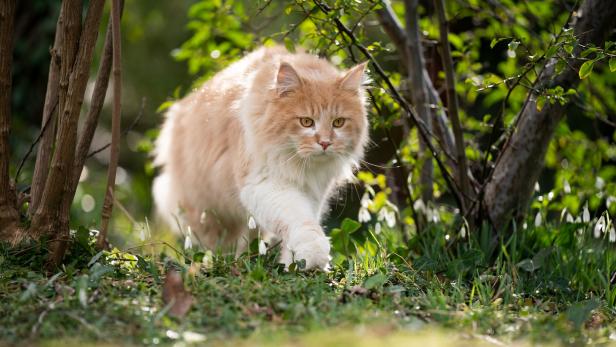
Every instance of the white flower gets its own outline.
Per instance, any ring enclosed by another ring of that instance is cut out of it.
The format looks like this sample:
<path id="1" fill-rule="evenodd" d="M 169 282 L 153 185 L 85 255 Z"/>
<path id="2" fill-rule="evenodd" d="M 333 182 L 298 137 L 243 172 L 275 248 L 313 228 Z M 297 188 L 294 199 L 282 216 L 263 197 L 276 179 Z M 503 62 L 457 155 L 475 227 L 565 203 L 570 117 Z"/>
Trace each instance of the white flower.
<path id="1" fill-rule="evenodd" d="M 425 206 L 424 202 L 420 199 L 419 199 L 415 201 L 413 205 L 414 209 L 418 212 L 424 212 L 425 210 Z"/>
<path id="2" fill-rule="evenodd" d="M 358 217 L 358 221 L 361 223 L 369 222 L 371 220 L 371 216 L 370 213 L 367 208 L 361 207 L 359 211 Z"/>
<path id="3" fill-rule="evenodd" d="M 541 191 L 540 190 L 540 186 L 538 182 L 536 182 L 534 186 L 534 190 L 537 192 Z"/>
<path id="4" fill-rule="evenodd" d="M 542 217 L 540 212 L 538 212 L 535 218 L 534 224 L 536 228 L 537 227 L 541 226 L 542 222 Z"/>
<path id="5" fill-rule="evenodd" d="M 200 224 L 205 224 L 206 220 L 206 211 L 203 211 L 201 215 L 200 216 Z"/>
<path id="6" fill-rule="evenodd" d="M 267 246 L 264 240 L 260 240 L 259 243 L 259 247 L 258 245 L 259 251 L 259 255 L 265 255 L 267 252 Z"/>
<path id="7" fill-rule="evenodd" d="M 605 220 L 604 216 L 601 216 L 598 221 L 595 225 L 594 230 L 594 236 L 595 238 L 599 238 L 604 231 L 605 233 Z"/>
<path id="8" fill-rule="evenodd" d="M 561 212 L 560 218 L 561 222 L 562 222 L 562 221 L 565 217 L 567 212 L 567 208 L 565 206 Z"/>
<path id="9" fill-rule="evenodd" d="M 597 176 L 596 178 L 595 187 L 600 190 L 605 186 L 605 182 L 602 178 Z"/>
<path id="10" fill-rule="evenodd" d="M 585 224 L 586 223 L 590 222 L 590 214 L 588 208 L 588 202 L 586 202 L 585 207 L 584 205 L 582 220 Z"/>
<path id="11" fill-rule="evenodd" d="M 568 181 L 565 179 L 563 183 L 563 189 L 566 194 L 572 193 L 571 192 L 571 187 Z"/>
<path id="12" fill-rule="evenodd" d="M 371 201 L 367 192 L 362 196 L 361 201 L 361 206 L 364 208 L 368 208 L 369 204 L 370 206 Z"/>
<path id="13" fill-rule="evenodd" d="M 190 226 L 188 226 L 184 244 L 184 248 L 185 250 L 192 249 L 192 238 L 191 240 L 192 231 Z"/>
<path id="14" fill-rule="evenodd" d="M 549 192 L 547 198 L 548 196 L 548 201 L 551 201 L 553 199 L 554 195 L 555 194 L 551 191 Z"/>
<path id="15" fill-rule="evenodd" d="M 256 222 L 252 216 L 250 216 L 248 223 L 248 228 L 251 230 L 255 230 L 257 226 L 256 227 Z"/>
<path id="16" fill-rule="evenodd" d="M 609 242 L 616 242 L 616 231 L 614 227 L 614 225 L 612 225 L 609 232 Z"/>
<path id="17" fill-rule="evenodd" d="M 141 241 L 145 241 L 146 237 L 145 232 L 145 228 L 140 228 L 139 237 Z"/>
<path id="18" fill-rule="evenodd" d="M 569 223 L 574 223 L 574 219 L 572 215 L 569 213 L 567 213 L 566 218 L 566 222 Z"/>
<path id="19" fill-rule="evenodd" d="M 375 225 L 375 226 L 374 230 L 377 235 L 381 233 L 381 224 L 377 222 Z"/>
<path id="20" fill-rule="evenodd" d="M 383 208 L 382 207 L 379 211 L 378 215 L 377 217 L 378 221 L 382 221 L 386 219 L 387 217 L 388 212 L 387 209 Z"/>
<path id="21" fill-rule="evenodd" d="M 467 231 L 466 228 L 466 224 L 463 224 L 459 232 L 459 234 L 461 238 L 465 238 L 466 236 Z"/>
<path id="22" fill-rule="evenodd" d="M 389 211 L 391 212 L 387 213 L 385 218 L 387 226 L 390 228 L 393 228 L 396 224 L 396 216 L 394 212 L 393 211 Z"/>
<path id="23" fill-rule="evenodd" d="M 528 227 L 528 226 L 527 222 L 524 222 L 522 226 L 525 231 Z"/>

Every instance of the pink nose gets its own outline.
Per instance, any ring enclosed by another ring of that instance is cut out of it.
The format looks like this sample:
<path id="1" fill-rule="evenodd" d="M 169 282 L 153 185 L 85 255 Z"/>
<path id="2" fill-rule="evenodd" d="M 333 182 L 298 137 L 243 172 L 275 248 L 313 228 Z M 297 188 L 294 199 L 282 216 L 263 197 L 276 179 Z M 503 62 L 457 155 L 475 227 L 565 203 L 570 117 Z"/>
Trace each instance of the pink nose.
<path id="1" fill-rule="evenodd" d="M 318 142 L 319 144 L 324 149 L 322 150 L 327 150 L 327 149 L 331 144 L 331 142 L 327 141 L 320 141 Z"/>

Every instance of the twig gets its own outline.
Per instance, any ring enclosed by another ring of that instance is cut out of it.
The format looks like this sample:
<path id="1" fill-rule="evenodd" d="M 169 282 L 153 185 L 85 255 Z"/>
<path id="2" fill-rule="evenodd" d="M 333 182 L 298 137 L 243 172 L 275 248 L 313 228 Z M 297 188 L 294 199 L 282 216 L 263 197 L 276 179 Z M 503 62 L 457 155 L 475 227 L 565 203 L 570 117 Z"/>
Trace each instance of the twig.
<path id="1" fill-rule="evenodd" d="M 30 146 L 28 150 L 21 160 L 15 175 L 14 176 L 14 181 L 17 183 L 19 176 L 24 165 L 38 143 L 40 142 L 47 130 L 50 126 L 50 124 L 54 122 L 55 118 L 54 116 L 57 105 L 57 98 L 49 117 L 46 120 L 39 134 L 35 140 Z M 39 157 L 37 154 L 37 161 Z"/>
<path id="2" fill-rule="evenodd" d="M 445 5 L 443 0 L 434 0 L 439 22 L 440 40 L 442 57 L 442 61 L 446 76 L 447 94 L 448 109 L 454 135 L 456 151 L 456 158 L 458 166 L 458 178 L 463 197 L 473 196 L 474 193 L 470 184 L 468 174 L 468 168 L 463 135 L 463 130 L 460 121 L 458 109 L 458 100 L 455 89 L 455 79 L 453 63 L 448 37 L 448 25 L 444 7 Z M 462 199 L 461 212 L 465 213 L 468 202 Z"/>
<path id="3" fill-rule="evenodd" d="M 111 16 L 112 28 L 113 56 L 113 91 L 114 99 L 112 119 L 112 134 L 110 160 L 108 169 L 107 184 L 106 192 L 102 210 L 101 230 L 97 239 L 97 245 L 100 250 L 105 247 L 109 221 L 113 207 L 113 201 L 115 182 L 119 156 L 120 129 L 121 115 L 121 48 L 120 17 L 120 0 L 112 0 L 112 12 Z"/>
<path id="4" fill-rule="evenodd" d="M 145 97 L 143 98 L 142 99 L 142 104 L 139 112 L 131 124 L 126 128 L 122 131 L 122 136 L 126 135 L 132 130 L 136 127 L 143 115 L 143 113 L 145 106 L 145 101 L 146 101 Z M 111 144 L 111 142 L 108 142 L 108 143 L 92 151 L 87 155 L 86 159 L 88 159 L 101 152 L 108 148 Z"/>

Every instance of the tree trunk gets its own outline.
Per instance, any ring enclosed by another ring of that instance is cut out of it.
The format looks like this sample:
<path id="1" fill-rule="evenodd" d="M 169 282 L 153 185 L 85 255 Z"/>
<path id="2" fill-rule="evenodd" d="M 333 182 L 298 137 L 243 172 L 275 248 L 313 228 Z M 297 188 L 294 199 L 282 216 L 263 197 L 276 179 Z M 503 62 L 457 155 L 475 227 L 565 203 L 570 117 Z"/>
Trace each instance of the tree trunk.
<path id="1" fill-rule="evenodd" d="M 428 101 L 427 90 L 423 76 L 423 70 L 424 64 L 419 25 L 418 0 L 405 0 L 405 9 L 406 31 L 408 63 L 406 64 L 408 68 L 406 95 L 409 96 L 418 116 L 422 119 L 428 132 L 432 132 L 432 119 Z M 433 165 L 431 155 L 427 148 L 426 143 L 420 138 L 419 154 L 421 194 L 422 200 L 426 203 L 433 200 Z"/>
<path id="2" fill-rule="evenodd" d="M 9 144 L 10 123 L 11 117 L 11 100 L 12 78 L 11 71 L 13 51 L 13 38 L 15 6 L 15 0 L 4 0 L 0 2 L 0 240 L 11 240 L 16 233 L 19 222 L 19 215 L 16 204 L 16 195 L 15 190 L 10 181 L 9 174 L 9 159 L 10 155 Z"/>
<path id="3" fill-rule="evenodd" d="M 77 56 L 71 72 L 64 104 L 59 115 L 58 131 L 55 152 L 52 159 L 50 171 L 43 192 L 39 206 L 33 216 L 30 231 L 34 237 L 44 234 L 50 235 L 53 241 L 51 245 L 50 264 L 57 265 L 63 256 L 68 236 L 68 221 L 70 204 L 62 204 L 63 198 L 67 197 L 72 191 L 71 186 L 73 165 L 76 151 L 77 124 L 87 82 L 94 49 L 98 35 L 104 0 L 90 0 L 87 13 L 79 43 Z M 71 8 L 71 11 L 81 11 L 81 6 Z M 68 37 L 64 36 L 65 45 L 69 45 L 73 42 L 67 42 Z M 60 102 L 62 102 L 62 96 L 60 92 Z"/>
<path id="4" fill-rule="evenodd" d="M 499 229 L 505 228 L 512 218 L 518 218 L 523 216 L 530 200 L 533 188 L 543 167 L 546 151 L 558 123 L 565 114 L 566 108 L 558 103 L 553 104 L 547 103 L 541 110 L 537 110 L 537 95 L 532 92 L 529 101 L 520 112 L 518 125 L 498 157 L 493 172 L 486 185 L 483 202 L 483 206 L 494 226 Z M 574 21 L 574 33 L 582 45 L 592 44 L 601 47 L 615 24 L 616 8 L 612 0 L 586 0 L 577 12 L 578 16 Z M 561 86 L 565 89 L 576 87 L 579 83 L 578 70 L 581 64 L 580 59 L 568 59 L 568 64 L 564 71 L 555 77 L 554 70 L 556 60 L 552 59 L 547 63 L 546 68 L 539 81 L 537 90 Z M 582 49 L 578 46 L 574 52 L 577 58 Z"/>

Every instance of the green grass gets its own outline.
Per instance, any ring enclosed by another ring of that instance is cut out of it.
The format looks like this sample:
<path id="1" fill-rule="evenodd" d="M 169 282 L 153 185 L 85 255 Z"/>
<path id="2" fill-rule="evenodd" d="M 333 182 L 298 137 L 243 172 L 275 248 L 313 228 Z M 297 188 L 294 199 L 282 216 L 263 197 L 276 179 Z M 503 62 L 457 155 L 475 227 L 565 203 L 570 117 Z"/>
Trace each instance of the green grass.
<path id="1" fill-rule="evenodd" d="M 44 245 L 17 248 L 0 247 L 0 345 L 26 344 L 50 346 L 104 345 L 203 344 L 237 346 L 269 345 L 332 346 L 348 345 L 371 346 L 376 344 L 395 346 L 408 344 L 477 346 L 497 343 L 573 345 L 608 344 L 616 334 L 613 279 L 616 268 L 614 246 L 605 239 L 593 239 L 590 225 L 563 224 L 520 231 L 510 237 L 497 240 L 490 237 L 487 228 L 476 231 L 470 239 L 458 237 L 441 226 L 433 226 L 404 244 L 395 230 L 383 230 L 380 234 L 347 219 L 332 234 L 334 249 L 333 269 L 330 273 L 296 271 L 286 272 L 275 262 L 276 250 L 259 257 L 254 244 L 251 252 L 237 259 L 196 249 L 181 251 L 179 246 L 159 244 L 151 239 L 130 252 L 112 251 L 97 254 L 85 228 L 77 232 L 64 266 L 49 275 L 43 271 Z M 181 270 L 187 288 L 196 298 L 188 315 L 180 319 L 170 317 L 161 295 L 165 270 L 171 267 Z"/>

